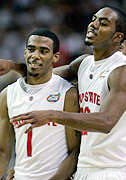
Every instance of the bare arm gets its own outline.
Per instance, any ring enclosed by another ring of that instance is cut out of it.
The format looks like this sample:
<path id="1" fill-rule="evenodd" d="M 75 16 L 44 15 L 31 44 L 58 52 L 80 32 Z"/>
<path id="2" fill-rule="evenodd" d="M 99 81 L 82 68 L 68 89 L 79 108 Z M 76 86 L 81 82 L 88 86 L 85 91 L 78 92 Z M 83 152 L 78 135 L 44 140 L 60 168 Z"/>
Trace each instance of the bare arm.
<path id="1" fill-rule="evenodd" d="M 52 122 L 52 118 L 54 118 L 54 121 L 61 124 L 66 125 L 73 128 L 84 131 L 84 130 L 89 131 L 108 133 L 110 132 L 126 109 L 126 66 L 123 66 L 116 69 L 110 74 L 108 82 L 110 88 L 110 92 L 109 93 L 105 99 L 103 106 L 101 108 L 101 112 L 91 113 L 87 114 L 79 113 L 57 112 L 50 112 L 50 115 L 48 115 L 48 120 Z"/>
<path id="2" fill-rule="evenodd" d="M 69 155 L 68 156 L 61 164 L 57 172 L 56 173 L 50 180 L 65 180 L 67 179 L 75 172 L 78 159 L 79 150 L 80 144 L 80 137 L 81 137 L 79 132 L 70 128 L 66 127 L 66 134 L 68 147 L 68 151 Z M 79 112 L 78 95 L 78 93 L 76 89 L 74 88 L 72 88 L 67 92 L 65 100 L 64 111 L 73 112 Z"/>
<path id="3" fill-rule="evenodd" d="M 68 65 L 61 66 L 53 69 L 53 72 L 58 75 L 59 75 L 64 78 L 70 81 L 74 79 L 77 79 L 77 75 L 79 67 L 83 59 L 84 59 L 90 54 L 86 54 L 84 55 L 83 55 L 79 57 L 73 61 Z"/>
<path id="4" fill-rule="evenodd" d="M 1 177 L 4 173 L 8 165 L 11 155 L 13 142 L 14 142 L 14 132 L 12 126 L 9 122 L 8 112 L 7 109 L 6 90 L 4 90 L 0 95 L 0 175 Z"/>

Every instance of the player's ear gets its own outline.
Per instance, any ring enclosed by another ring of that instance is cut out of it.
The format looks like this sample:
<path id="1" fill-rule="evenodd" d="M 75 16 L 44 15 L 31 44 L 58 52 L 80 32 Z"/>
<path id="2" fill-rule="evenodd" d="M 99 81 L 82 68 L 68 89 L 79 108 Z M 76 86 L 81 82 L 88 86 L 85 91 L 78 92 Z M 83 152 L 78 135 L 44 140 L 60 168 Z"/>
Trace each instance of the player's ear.
<path id="1" fill-rule="evenodd" d="M 115 42 L 119 42 L 123 40 L 124 36 L 125 35 L 121 32 L 116 32 L 113 36 L 113 41 Z"/>
<path id="2" fill-rule="evenodd" d="M 60 58 L 60 52 L 58 52 L 54 54 L 53 59 L 53 63 L 56 63 Z"/>

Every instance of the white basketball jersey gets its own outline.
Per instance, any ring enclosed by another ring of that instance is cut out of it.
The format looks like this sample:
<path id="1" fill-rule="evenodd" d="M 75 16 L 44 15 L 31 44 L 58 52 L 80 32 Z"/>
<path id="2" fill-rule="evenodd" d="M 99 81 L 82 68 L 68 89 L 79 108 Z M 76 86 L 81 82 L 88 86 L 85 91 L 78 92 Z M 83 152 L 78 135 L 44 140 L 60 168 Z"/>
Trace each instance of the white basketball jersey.
<path id="1" fill-rule="evenodd" d="M 108 134 L 92 132 L 83 132 L 82 135 L 81 144 L 81 148 L 79 158 L 78 167 L 82 168 L 85 167 L 95 167 L 99 168 L 112 167 L 126 167 L 126 114 L 124 111 L 124 113 L 114 128 Z M 94 56 L 89 56 L 84 59 L 81 64 L 78 72 L 79 92 L 79 98 L 81 110 L 81 112 L 87 113 L 94 112 L 99 112 L 102 105 L 102 104 L 109 91 L 107 82 L 110 74 L 114 69 L 120 66 L 126 65 L 126 56 L 124 56 L 121 52 L 117 52 L 110 57 L 109 57 L 103 60 L 98 61 L 94 61 Z"/>
<path id="2" fill-rule="evenodd" d="M 67 157 L 68 153 L 65 131 L 65 127 L 61 125 L 53 123 L 49 123 L 43 126 L 35 128 L 29 133 L 27 134 L 24 133 L 29 126 L 29 125 L 22 126 L 21 128 L 15 128 L 16 124 L 15 122 L 14 127 L 16 139 L 16 154 L 15 175 L 15 180 L 47 180 L 55 174 L 62 161 Z M 38 92 L 33 95 L 31 95 L 25 92 L 20 85 L 23 79 L 21 78 L 11 85 L 8 86 L 7 91 L 7 99 L 9 118 L 20 114 L 37 110 L 56 110 L 63 111 L 64 105 L 65 95 L 68 89 L 69 89 L 73 86 L 65 80 L 58 76 L 53 74 L 51 79 L 47 83 L 43 84 L 41 88 Z M 22 121 L 18 122 L 22 124 Z"/>

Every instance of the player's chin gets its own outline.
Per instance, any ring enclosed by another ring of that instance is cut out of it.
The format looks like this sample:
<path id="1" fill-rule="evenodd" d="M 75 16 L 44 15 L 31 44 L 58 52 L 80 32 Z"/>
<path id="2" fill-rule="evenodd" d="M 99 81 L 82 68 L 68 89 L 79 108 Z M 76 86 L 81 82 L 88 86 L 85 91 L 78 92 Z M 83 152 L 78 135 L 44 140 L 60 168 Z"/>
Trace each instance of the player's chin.
<path id="1" fill-rule="evenodd" d="M 32 77 L 38 77 L 39 75 L 39 73 L 35 72 L 28 72 L 28 75 Z"/>
<path id="2" fill-rule="evenodd" d="M 86 38 L 85 40 L 85 44 L 88 46 L 89 46 L 93 45 L 93 41 L 90 39 Z"/>

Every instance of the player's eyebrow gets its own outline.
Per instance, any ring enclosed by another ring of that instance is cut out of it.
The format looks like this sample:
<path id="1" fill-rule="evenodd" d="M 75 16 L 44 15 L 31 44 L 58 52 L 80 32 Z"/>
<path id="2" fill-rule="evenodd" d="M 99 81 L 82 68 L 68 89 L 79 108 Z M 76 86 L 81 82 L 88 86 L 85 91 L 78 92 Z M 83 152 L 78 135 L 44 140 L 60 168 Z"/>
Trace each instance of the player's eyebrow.
<path id="1" fill-rule="evenodd" d="M 27 48 L 35 48 L 37 46 L 32 45 L 28 45 Z M 40 49 L 44 49 L 49 50 L 49 48 L 44 46 L 43 47 L 39 47 Z"/>
<path id="2" fill-rule="evenodd" d="M 31 45 L 27 45 L 27 47 L 35 48 L 34 47 L 36 46 Z"/>
<path id="3" fill-rule="evenodd" d="M 97 18 L 101 21 L 102 20 L 105 20 L 109 22 L 110 24 L 110 20 L 106 17 L 100 17 L 98 18 L 95 14 L 91 17 L 93 18 L 93 16 L 96 20 Z"/>

